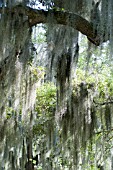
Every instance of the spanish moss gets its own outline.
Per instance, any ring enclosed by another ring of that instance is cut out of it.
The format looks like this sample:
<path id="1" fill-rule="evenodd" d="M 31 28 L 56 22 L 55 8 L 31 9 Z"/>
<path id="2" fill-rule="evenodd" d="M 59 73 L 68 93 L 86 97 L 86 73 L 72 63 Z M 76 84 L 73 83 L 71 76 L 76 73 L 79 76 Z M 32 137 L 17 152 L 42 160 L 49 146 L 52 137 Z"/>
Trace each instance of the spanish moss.
<path id="1" fill-rule="evenodd" d="M 113 109 L 113 82 L 112 78 L 113 72 L 112 66 L 113 44 L 113 4 L 112 0 L 61 0 L 7 0 L 0 0 L 0 170 L 32 170 L 36 169 L 51 170 L 71 170 L 83 170 L 98 169 L 102 170 L 113 169 L 113 153 L 112 149 L 113 127 L 112 113 Z"/>

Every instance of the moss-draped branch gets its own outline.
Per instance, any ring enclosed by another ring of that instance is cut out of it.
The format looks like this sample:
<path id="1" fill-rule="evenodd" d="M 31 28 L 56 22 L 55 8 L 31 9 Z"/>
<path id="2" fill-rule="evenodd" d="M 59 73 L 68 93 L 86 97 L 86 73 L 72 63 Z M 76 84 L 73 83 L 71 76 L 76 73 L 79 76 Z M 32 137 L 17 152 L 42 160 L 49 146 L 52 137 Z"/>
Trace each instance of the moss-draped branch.
<path id="1" fill-rule="evenodd" d="M 30 28 L 31 27 L 35 25 L 40 23 L 44 23 L 53 22 L 53 24 L 57 24 L 66 25 L 71 27 L 79 31 L 83 34 L 86 35 L 89 40 L 90 41 L 97 46 L 99 46 L 102 42 L 106 41 L 102 35 L 97 35 L 97 31 L 93 29 L 93 24 L 82 17 L 74 13 L 71 13 L 64 11 L 49 10 L 49 11 L 35 9 L 25 6 L 27 7 L 21 6 L 23 5 L 20 5 L 16 6 L 11 9 L 6 9 L 8 8 L 2 9 L 1 7 L 0 12 L 1 13 L 3 11 L 8 14 L 9 12 L 11 13 L 15 13 L 22 14 L 26 16 L 27 16 L 27 20 L 29 24 Z M 49 22 L 48 17 L 52 16 L 52 21 L 50 21 Z"/>

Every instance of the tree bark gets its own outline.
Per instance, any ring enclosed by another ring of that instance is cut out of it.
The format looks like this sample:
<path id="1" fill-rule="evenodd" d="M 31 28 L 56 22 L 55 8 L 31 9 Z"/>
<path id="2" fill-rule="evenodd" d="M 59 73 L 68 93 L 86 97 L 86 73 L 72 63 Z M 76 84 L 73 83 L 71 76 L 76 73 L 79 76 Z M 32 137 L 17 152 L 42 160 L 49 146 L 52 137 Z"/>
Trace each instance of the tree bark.
<path id="1" fill-rule="evenodd" d="M 32 153 L 32 139 L 33 138 L 29 137 L 27 139 L 27 162 L 25 166 L 25 169 L 28 170 L 34 170 L 34 166 L 33 162 L 32 158 L 33 160 Z"/>

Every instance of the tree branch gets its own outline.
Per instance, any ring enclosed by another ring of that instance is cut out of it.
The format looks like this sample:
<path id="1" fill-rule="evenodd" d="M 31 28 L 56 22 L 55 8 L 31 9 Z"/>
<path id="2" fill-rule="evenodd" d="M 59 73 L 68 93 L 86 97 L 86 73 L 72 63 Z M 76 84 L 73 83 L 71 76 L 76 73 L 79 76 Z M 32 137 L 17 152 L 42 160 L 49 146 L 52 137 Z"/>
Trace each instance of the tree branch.
<path id="1" fill-rule="evenodd" d="M 63 11 L 50 10 L 48 11 L 34 9 L 26 6 L 27 7 L 21 6 L 23 5 L 19 5 L 11 9 L 5 8 L 5 9 L 0 9 L 0 13 L 2 13 L 3 10 L 5 11 L 3 12 L 8 14 L 10 12 L 15 14 L 16 13 L 26 15 L 28 20 L 29 26 L 31 27 L 37 24 L 41 23 L 45 23 L 52 22 L 53 24 L 57 24 L 66 25 L 71 27 L 79 31 L 83 34 L 86 35 L 89 40 L 90 41 L 97 46 L 99 46 L 102 38 L 100 38 L 101 36 L 96 34 L 97 31 L 94 30 L 93 26 L 94 25 L 82 17 L 74 13 L 71 13 Z M 48 16 L 50 19 L 50 15 L 52 17 L 52 21 L 49 21 Z"/>
<path id="2" fill-rule="evenodd" d="M 95 134 L 99 134 L 104 133 L 108 134 L 113 131 L 113 128 L 108 129 L 110 130 L 103 129 L 99 131 L 95 132 Z"/>
<path id="3" fill-rule="evenodd" d="M 113 101 L 109 101 L 101 102 L 100 103 L 95 101 L 93 98 L 94 105 L 95 103 L 97 107 L 100 106 L 106 105 L 113 104 Z"/>

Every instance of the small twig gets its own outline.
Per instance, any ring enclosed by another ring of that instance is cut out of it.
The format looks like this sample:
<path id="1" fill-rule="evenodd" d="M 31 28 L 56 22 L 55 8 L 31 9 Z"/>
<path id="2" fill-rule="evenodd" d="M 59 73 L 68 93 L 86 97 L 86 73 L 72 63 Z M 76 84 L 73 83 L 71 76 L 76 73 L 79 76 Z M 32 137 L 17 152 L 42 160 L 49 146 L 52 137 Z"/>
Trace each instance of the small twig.
<path id="1" fill-rule="evenodd" d="M 113 101 L 109 101 L 101 102 L 100 103 L 95 101 L 93 98 L 94 105 L 95 103 L 97 106 L 100 105 L 102 106 L 103 105 L 113 104 Z"/>
<path id="2" fill-rule="evenodd" d="M 109 132 L 113 131 L 113 128 L 112 128 L 108 130 L 103 129 L 103 130 L 95 133 L 95 134 L 99 134 L 104 132 L 105 133 L 111 133 Z"/>

